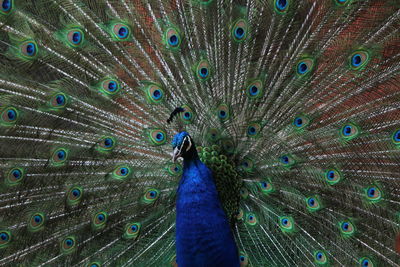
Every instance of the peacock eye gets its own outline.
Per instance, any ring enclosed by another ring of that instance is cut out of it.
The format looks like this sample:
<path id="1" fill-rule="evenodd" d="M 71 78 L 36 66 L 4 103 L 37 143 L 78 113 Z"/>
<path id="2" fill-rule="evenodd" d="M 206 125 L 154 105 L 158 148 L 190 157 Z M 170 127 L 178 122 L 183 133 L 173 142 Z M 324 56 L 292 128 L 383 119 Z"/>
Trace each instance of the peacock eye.
<path id="1" fill-rule="evenodd" d="M 4 248 L 5 247 L 11 242 L 12 236 L 10 232 L 5 230 L 0 230 L 0 248 Z"/>
<path id="2" fill-rule="evenodd" d="M 248 256 L 243 252 L 241 252 L 239 253 L 240 267 L 243 267 L 248 266 L 249 261 Z"/>
<path id="3" fill-rule="evenodd" d="M 155 202 L 158 198 L 160 193 L 160 191 L 156 189 L 148 189 L 145 193 L 143 199 L 146 204 L 150 204 Z"/>
<path id="4" fill-rule="evenodd" d="M 236 21 L 233 26 L 231 30 L 233 39 L 237 42 L 241 42 L 245 40 L 247 35 L 248 25 L 247 21 L 243 20 L 245 19 L 241 19 L 237 21 Z"/>
<path id="5" fill-rule="evenodd" d="M 199 62 L 196 68 L 196 74 L 199 79 L 203 81 L 205 81 L 209 79 L 210 77 L 210 66 L 208 62 L 209 61 L 203 60 Z"/>
<path id="6" fill-rule="evenodd" d="M 61 243 L 61 249 L 64 254 L 66 254 L 70 253 L 75 250 L 76 245 L 76 241 L 75 237 L 71 236 L 67 236 L 69 237 L 64 238 Z"/>
<path id="7" fill-rule="evenodd" d="M 348 221 L 341 221 L 343 222 L 339 222 L 339 227 L 341 232 L 343 236 L 347 237 L 353 235 L 355 231 L 355 228 L 352 222 Z"/>
<path id="8" fill-rule="evenodd" d="M 393 135 L 392 137 L 392 141 L 393 141 L 395 145 L 399 145 L 400 147 L 400 130 L 396 130 Z"/>
<path id="9" fill-rule="evenodd" d="M 286 168 L 291 168 L 294 164 L 295 166 L 296 162 L 292 155 L 287 154 L 286 155 L 282 155 L 279 159 L 281 165 Z"/>
<path id="10" fill-rule="evenodd" d="M 382 192 L 380 188 L 374 185 L 372 185 L 364 189 L 365 196 L 368 201 L 375 203 L 381 201 L 383 196 Z"/>
<path id="11" fill-rule="evenodd" d="M 324 252 L 322 251 L 315 251 L 314 254 L 314 259 L 317 264 L 323 265 L 327 263 L 327 258 Z"/>
<path id="12" fill-rule="evenodd" d="M 355 52 L 350 56 L 349 62 L 350 60 L 350 65 L 353 70 L 359 70 L 363 68 L 369 62 L 370 58 L 369 53 L 365 51 L 360 50 Z"/>
<path id="13" fill-rule="evenodd" d="M 259 98 L 263 96 L 263 83 L 259 79 L 248 84 L 247 88 L 246 89 L 246 95 L 251 99 L 255 99 Z"/>
<path id="14" fill-rule="evenodd" d="M 320 210 L 321 208 L 321 204 L 319 198 L 319 196 L 314 196 L 306 198 L 306 202 L 307 208 L 310 212 L 314 212 Z"/>
<path id="15" fill-rule="evenodd" d="M 107 220 L 108 216 L 108 215 L 106 212 L 102 211 L 94 214 L 92 218 L 92 227 L 94 230 L 98 230 L 104 228 L 106 225 Z"/>
<path id="16" fill-rule="evenodd" d="M 30 40 L 23 42 L 20 46 L 20 52 L 22 57 L 26 59 L 34 59 L 37 55 L 38 51 L 37 44 L 36 42 L 32 40 Z"/>
<path id="17" fill-rule="evenodd" d="M 338 170 L 334 169 L 329 169 L 325 171 L 325 178 L 328 183 L 328 184 L 332 185 L 336 184 L 341 181 L 342 177 L 342 175 Z"/>
<path id="18" fill-rule="evenodd" d="M 0 13 L 5 14 L 5 15 L 10 13 L 13 7 L 13 0 L 1 0 L 0 3 L 1 4 L 1 8 Z"/>
<path id="19" fill-rule="evenodd" d="M 115 23 L 111 25 L 111 34 L 114 40 L 117 41 L 125 41 L 129 39 L 131 35 L 131 31 L 130 26 L 124 23 Z"/>
<path id="20" fill-rule="evenodd" d="M 51 158 L 52 164 L 55 166 L 59 166 L 64 165 L 67 160 L 69 154 L 67 149 L 63 148 L 59 148 L 55 150 L 54 151 Z"/>
<path id="21" fill-rule="evenodd" d="M 149 138 L 152 144 L 157 146 L 162 145 L 166 143 L 166 132 L 162 129 L 152 129 L 154 130 L 150 130 L 149 134 Z"/>
<path id="22" fill-rule="evenodd" d="M 228 105 L 224 104 L 220 104 L 217 108 L 217 114 L 218 118 L 222 121 L 227 121 L 229 119 L 230 115 L 230 110 Z"/>
<path id="23" fill-rule="evenodd" d="M 361 267 L 373 267 L 374 265 L 371 259 L 367 258 L 368 257 L 364 257 L 360 259 L 359 262 Z"/>
<path id="24" fill-rule="evenodd" d="M 172 27 L 170 28 L 169 28 L 165 31 L 164 36 L 165 39 L 167 44 L 167 47 L 171 49 L 177 49 L 180 47 L 181 41 L 181 37 L 179 32 L 176 28 Z"/>
<path id="25" fill-rule="evenodd" d="M 309 125 L 310 121 L 311 120 L 307 117 L 302 115 L 300 116 L 295 117 L 293 121 L 293 126 L 296 127 L 294 128 L 299 130 L 304 128 Z"/>
<path id="26" fill-rule="evenodd" d="M 96 148 L 99 152 L 108 152 L 114 149 L 116 145 L 116 141 L 113 137 L 107 136 L 103 137 L 98 141 L 98 144 Z"/>
<path id="27" fill-rule="evenodd" d="M 113 79 L 106 79 L 101 82 L 101 88 L 102 92 L 103 92 L 107 95 L 113 95 L 117 94 L 120 89 L 120 84 L 117 80 Z"/>
<path id="28" fill-rule="evenodd" d="M 72 47 L 76 47 L 80 46 L 83 42 L 84 38 L 84 34 L 82 30 L 77 28 L 72 28 L 74 29 L 69 29 L 67 32 L 67 36 L 68 44 Z"/>
<path id="29" fill-rule="evenodd" d="M 175 176 L 181 175 L 183 170 L 181 166 L 177 163 L 171 163 L 167 166 L 167 170 L 170 175 Z"/>
<path id="30" fill-rule="evenodd" d="M 1 120 L 0 124 L 2 124 L 6 126 L 10 126 L 15 124 L 17 121 L 19 117 L 19 113 L 17 109 L 13 107 L 6 107 L 8 108 L 4 108 L 1 113 Z"/>
<path id="31" fill-rule="evenodd" d="M 119 166 L 114 170 L 112 174 L 113 178 L 120 180 L 123 180 L 129 177 L 131 173 L 131 169 L 127 166 Z"/>
<path id="32" fill-rule="evenodd" d="M 153 83 L 149 83 L 144 89 L 146 93 L 146 97 L 149 103 L 156 104 L 157 104 L 161 103 L 164 99 L 164 90 L 162 89 L 160 85 Z"/>
<path id="33" fill-rule="evenodd" d="M 83 190 L 81 187 L 75 186 L 71 188 L 70 188 L 68 192 L 67 193 L 67 203 L 69 206 L 73 206 L 78 204 L 81 200 L 83 195 Z"/>
<path id="34" fill-rule="evenodd" d="M 136 222 L 132 223 L 130 223 L 125 226 L 125 231 L 123 237 L 126 239 L 134 239 L 139 235 L 141 227 L 141 224 Z"/>
<path id="35" fill-rule="evenodd" d="M 347 124 L 345 124 L 341 129 L 340 134 L 341 132 L 341 136 L 345 141 L 349 141 L 355 138 L 359 135 L 359 128 L 355 124 L 349 123 Z"/>
<path id="36" fill-rule="evenodd" d="M 252 213 L 248 213 L 246 216 L 246 223 L 249 225 L 253 226 L 257 224 L 257 219 L 256 215 Z"/>
<path id="37" fill-rule="evenodd" d="M 287 12 L 288 8 L 289 5 L 288 0 L 275 0 L 275 10 L 279 13 L 283 13 Z"/>
<path id="38" fill-rule="evenodd" d="M 182 121 L 186 124 L 189 124 L 193 122 L 195 114 L 193 110 L 190 106 L 186 105 L 184 105 L 181 107 L 185 110 L 181 113 L 180 117 Z"/>
<path id="39" fill-rule="evenodd" d="M 42 213 L 34 213 L 30 218 L 30 219 L 28 223 L 28 229 L 33 232 L 37 231 L 42 230 L 45 222 L 45 215 Z"/>
<path id="40" fill-rule="evenodd" d="M 282 232 L 287 232 L 285 233 L 293 232 L 294 230 L 294 221 L 292 217 L 286 216 L 284 216 L 279 218 L 279 225 Z"/>
<path id="41" fill-rule="evenodd" d="M 256 122 L 251 122 L 247 127 L 247 136 L 253 138 L 259 137 L 261 132 L 261 126 L 260 124 Z"/>
<path id="42" fill-rule="evenodd" d="M 314 66 L 314 60 L 310 58 L 305 58 L 298 61 L 296 69 L 297 71 L 297 75 L 300 76 L 304 76 L 312 70 Z"/>

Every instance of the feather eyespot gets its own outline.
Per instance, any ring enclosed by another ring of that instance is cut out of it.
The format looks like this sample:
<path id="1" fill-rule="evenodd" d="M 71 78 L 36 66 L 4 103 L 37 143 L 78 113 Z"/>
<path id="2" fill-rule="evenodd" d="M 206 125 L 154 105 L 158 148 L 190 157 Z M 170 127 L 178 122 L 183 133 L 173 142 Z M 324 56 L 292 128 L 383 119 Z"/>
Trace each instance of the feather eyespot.
<path id="1" fill-rule="evenodd" d="M 114 95 L 118 93 L 121 87 L 119 81 L 118 81 L 115 79 L 107 78 L 101 82 L 100 90 L 107 95 L 111 95 L 110 96 Z"/>
<path id="2" fill-rule="evenodd" d="M 297 163 L 296 162 L 295 160 L 291 155 L 287 154 L 286 155 L 282 155 L 279 159 L 281 165 L 286 168 L 290 168 Z"/>
<path id="3" fill-rule="evenodd" d="M 279 217 L 279 226 L 282 232 L 287 232 L 285 233 L 293 232 L 295 228 L 294 227 L 294 221 L 292 217 L 286 216 L 282 216 L 284 217 Z"/>
<path id="4" fill-rule="evenodd" d="M 367 257 L 363 257 L 359 260 L 359 264 L 361 264 L 358 266 L 365 267 L 373 267 L 374 265 L 374 264 L 371 259 L 370 259 Z"/>
<path id="5" fill-rule="evenodd" d="M 50 104 L 51 109 L 57 110 L 65 108 L 65 107 L 67 104 L 67 100 L 68 100 L 67 96 L 63 93 L 55 93 L 50 99 L 49 106 Z"/>
<path id="6" fill-rule="evenodd" d="M 299 129 L 303 129 L 309 125 L 310 121 L 311 120 L 307 117 L 303 115 L 302 115 L 295 117 L 295 119 L 293 121 L 293 125 L 295 128 L 296 129 L 301 130 Z"/>
<path id="7" fill-rule="evenodd" d="M 248 258 L 247 254 L 243 253 L 245 252 L 241 252 L 239 253 L 240 267 L 243 267 L 248 266 L 249 262 L 249 258 Z"/>
<path id="8" fill-rule="evenodd" d="M 113 171 L 112 176 L 115 179 L 119 180 L 123 180 L 129 177 L 131 173 L 131 169 L 127 166 L 119 166 Z"/>
<path id="9" fill-rule="evenodd" d="M 157 146 L 165 144 L 167 140 L 166 136 L 167 136 L 165 131 L 162 129 L 153 129 L 149 131 L 149 138 L 152 144 Z"/>
<path id="10" fill-rule="evenodd" d="M 143 199 L 143 200 L 146 204 L 150 204 L 155 202 L 159 197 L 160 191 L 156 189 L 148 189 L 145 193 Z"/>
<path id="11" fill-rule="evenodd" d="M 345 141 L 349 141 L 355 138 L 359 135 L 359 128 L 355 124 L 349 123 L 343 126 L 340 131 L 341 136 Z"/>
<path id="12" fill-rule="evenodd" d="M 126 239 L 133 239 L 137 238 L 140 232 L 141 226 L 141 224 L 139 223 L 130 223 L 125 226 L 125 231 L 123 237 Z"/>
<path id="13" fill-rule="evenodd" d="M 6 175 L 6 179 L 5 181 L 7 185 L 12 186 L 20 184 L 24 179 L 25 174 L 24 173 L 24 169 L 22 168 L 11 168 Z"/>
<path id="14" fill-rule="evenodd" d="M 92 262 L 88 264 L 87 267 L 101 267 L 101 263 L 99 262 Z"/>
<path id="15" fill-rule="evenodd" d="M 246 89 L 246 95 L 251 99 L 255 99 L 259 98 L 263 96 L 263 84 L 261 80 L 257 80 L 248 84 L 247 88 Z"/>
<path id="16" fill-rule="evenodd" d="M 231 30 L 233 39 L 237 42 L 241 42 L 245 40 L 247 36 L 248 27 L 248 23 L 243 19 L 239 19 L 241 20 L 236 21 L 233 26 Z"/>
<path id="17" fill-rule="evenodd" d="M 7 107 L 3 109 L 1 113 L 1 120 L 0 124 L 4 125 L 5 126 L 9 126 L 13 125 L 18 121 L 19 115 L 20 115 L 18 110 L 16 108 L 12 107 Z"/>
<path id="18" fill-rule="evenodd" d="M 366 199 L 371 202 L 376 203 L 382 200 L 383 196 L 382 192 L 377 186 L 373 185 L 370 186 L 364 189 Z"/>
<path id="19" fill-rule="evenodd" d="M 35 213 L 31 215 L 31 216 L 28 223 L 28 228 L 31 232 L 35 232 L 40 230 L 43 229 L 45 222 L 46 217 L 45 216 L 43 213 Z"/>
<path id="20" fill-rule="evenodd" d="M 97 148 L 96 146 L 97 151 L 102 152 L 107 152 L 111 151 L 115 148 L 116 144 L 116 142 L 115 138 L 108 136 L 104 136 L 98 141 Z"/>
<path id="21" fill-rule="evenodd" d="M 392 136 L 392 140 L 396 146 L 397 145 L 400 146 L 400 130 L 396 130 L 393 134 Z"/>
<path id="22" fill-rule="evenodd" d="M 108 217 L 108 215 L 107 213 L 102 211 L 103 212 L 98 212 L 93 215 L 92 220 L 92 228 L 95 230 L 103 229 L 106 225 Z"/>
<path id="23" fill-rule="evenodd" d="M 315 251 L 314 254 L 314 260 L 317 264 L 322 265 L 326 264 L 328 260 L 327 259 L 325 252 L 321 251 Z"/>
<path id="24" fill-rule="evenodd" d="M 230 110 L 228 105 L 224 104 L 220 104 L 217 108 L 217 114 L 218 118 L 222 121 L 227 121 L 229 119 L 230 115 Z"/>
<path id="25" fill-rule="evenodd" d="M 196 74 L 198 78 L 202 81 L 205 81 L 209 79 L 211 75 L 211 73 L 210 66 L 207 60 L 201 60 L 196 67 Z"/>
<path id="26" fill-rule="evenodd" d="M 314 60 L 310 58 L 304 58 L 304 59 L 299 60 L 296 66 L 297 75 L 300 76 L 304 76 L 309 73 L 310 73 L 314 66 Z"/>
<path id="27" fill-rule="evenodd" d="M 350 60 L 349 58 L 351 68 L 355 70 L 359 70 L 366 66 L 370 59 L 369 53 L 365 51 L 360 50 L 355 52 L 350 56 Z"/>
<path id="28" fill-rule="evenodd" d="M 307 208 L 310 212 L 314 212 L 320 210 L 321 208 L 321 203 L 319 197 L 320 196 L 314 196 L 306 198 L 306 202 Z"/>
<path id="29" fill-rule="evenodd" d="M 23 58 L 28 59 L 33 59 L 37 57 L 38 51 L 37 43 L 35 41 L 31 40 L 28 40 L 20 44 L 20 53 Z"/>
<path id="30" fill-rule="evenodd" d="M 75 237 L 71 236 L 69 236 L 65 238 L 61 241 L 61 249 L 64 254 L 66 254 L 70 253 L 75 250 L 76 245 L 76 241 Z"/>
<path id="31" fill-rule="evenodd" d="M 342 177 L 342 175 L 338 170 L 334 169 L 327 169 L 329 170 L 325 171 L 325 175 L 324 175 L 326 180 L 330 185 L 334 185 L 341 181 Z"/>
<path id="32" fill-rule="evenodd" d="M 61 166 L 65 164 L 68 158 L 69 153 L 67 149 L 63 148 L 57 148 L 53 153 L 51 159 L 52 164 L 55 166 Z"/>
<path id="33" fill-rule="evenodd" d="M 67 31 L 67 36 L 68 44 L 73 47 L 78 47 L 83 43 L 84 39 L 84 34 L 82 30 L 78 28 L 72 28 Z"/>
<path id="34" fill-rule="evenodd" d="M 268 181 L 263 181 L 258 183 L 260 189 L 263 194 L 267 195 L 271 193 L 275 190 L 272 183 Z"/>
<path id="35" fill-rule="evenodd" d="M 163 88 L 162 90 L 161 86 L 155 83 L 149 83 L 145 88 L 146 97 L 149 103 L 156 104 L 157 104 L 161 103 L 164 99 L 165 94 Z"/>
<path id="36" fill-rule="evenodd" d="M 168 173 L 173 176 L 177 176 L 182 174 L 183 170 L 181 166 L 182 165 L 180 165 L 176 163 L 172 163 L 168 165 L 167 168 Z"/>
<path id="37" fill-rule="evenodd" d="M 115 41 L 126 41 L 130 39 L 131 35 L 131 27 L 124 23 L 115 23 L 110 26 L 112 26 L 111 29 L 112 36 Z"/>
<path id="38" fill-rule="evenodd" d="M 167 48 L 174 49 L 179 49 L 179 48 L 181 44 L 181 37 L 179 32 L 176 28 L 172 27 L 170 27 L 165 31 L 164 35 L 165 41 L 166 39 Z"/>
<path id="39" fill-rule="evenodd" d="M 0 10 L 0 14 L 6 15 L 10 13 L 12 10 L 14 6 L 14 0 L 0 0 L 1 9 Z"/>
<path id="40" fill-rule="evenodd" d="M 261 132 L 261 124 L 256 122 L 251 122 L 247 127 L 247 136 L 251 138 L 256 138 L 260 136 Z"/>
<path id="41" fill-rule="evenodd" d="M 67 203 L 69 206 L 73 206 L 79 204 L 82 199 L 83 195 L 83 190 L 81 187 L 75 186 L 71 188 L 70 188 L 67 193 Z"/>
<path id="42" fill-rule="evenodd" d="M 289 0 L 275 0 L 275 9 L 277 12 L 282 14 L 283 13 L 287 12 L 289 5 Z"/>
<path id="43" fill-rule="evenodd" d="M 355 232 L 355 228 L 352 222 L 351 222 L 347 220 L 345 221 L 343 221 L 339 222 L 339 227 L 341 232 L 344 237 L 347 237 L 353 235 Z"/>
<path id="44" fill-rule="evenodd" d="M 252 213 L 248 213 L 246 216 L 246 223 L 249 225 L 253 226 L 257 224 L 257 219 L 256 215 Z"/>
<path id="45" fill-rule="evenodd" d="M 183 112 L 180 113 L 180 118 L 185 124 L 189 124 L 193 122 L 195 115 L 194 111 L 193 110 L 190 106 L 186 105 L 183 105 L 182 108 L 183 108 Z"/>
<path id="46" fill-rule="evenodd" d="M 5 230 L 0 230 L 0 248 L 4 248 L 5 247 L 11 242 L 12 236 L 10 232 Z"/>
<path id="47" fill-rule="evenodd" d="M 255 165 L 252 159 L 248 157 L 245 157 L 240 163 L 240 167 L 243 171 L 247 173 L 251 173 L 254 169 Z"/>

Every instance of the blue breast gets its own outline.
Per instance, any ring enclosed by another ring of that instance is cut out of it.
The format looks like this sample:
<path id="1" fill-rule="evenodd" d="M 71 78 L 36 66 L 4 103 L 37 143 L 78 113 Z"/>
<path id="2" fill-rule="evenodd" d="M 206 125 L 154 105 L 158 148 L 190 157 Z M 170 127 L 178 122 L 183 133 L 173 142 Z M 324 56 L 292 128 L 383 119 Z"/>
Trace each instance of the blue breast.
<path id="1" fill-rule="evenodd" d="M 177 203 L 176 234 L 177 260 L 179 267 L 210 267 L 214 266 L 225 267 L 236 267 L 240 266 L 238 252 L 228 220 L 219 201 L 218 194 L 213 179 L 211 171 L 198 159 L 185 160 L 182 178 L 179 185 Z"/>

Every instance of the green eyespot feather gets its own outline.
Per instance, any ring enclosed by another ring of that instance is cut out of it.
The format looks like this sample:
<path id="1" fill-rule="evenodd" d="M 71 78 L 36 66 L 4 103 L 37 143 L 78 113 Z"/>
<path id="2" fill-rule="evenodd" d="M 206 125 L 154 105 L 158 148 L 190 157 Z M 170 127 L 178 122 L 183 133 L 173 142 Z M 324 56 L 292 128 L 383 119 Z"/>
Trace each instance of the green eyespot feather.
<path id="1" fill-rule="evenodd" d="M 132 222 L 134 223 L 128 223 L 125 227 L 125 229 L 123 237 L 126 239 L 133 239 L 137 238 L 140 232 L 141 226 L 141 224 L 136 222 Z"/>
<path id="2" fill-rule="evenodd" d="M 165 97 L 165 93 L 164 90 L 161 85 L 156 83 L 150 82 L 144 82 L 145 85 L 143 89 L 145 93 L 148 103 L 153 104 L 159 104 L 164 101 Z"/>
<path id="3" fill-rule="evenodd" d="M 305 200 L 308 211 L 313 212 L 320 210 L 322 207 L 321 201 L 319 196 L 318 195 L 314 195 L 314 196 L 307 197 Z"/>
<path id="4" fill-rule="evenodd" d="M 116 144 L 116 139 L 110 136 L 103 136 L 99 141 L 96 147 L 96 150 L 100 152 L 109 152 L 113 150 L 115 148 Z"/>
<path id="5" fill-rule="evenodd" d="M 147 204 L 151 204 L 153 203 L 159 198 L 160 192 L 159 190 L 152 188 L 148 189 L 147 189 L 143 197 L 143 202 Z"/>
<path id="6" fill-rule="evenodd" d="M 69 150 L 61 147 L 54 150 L 51 157 L 51 161 L 53 166 L 63 166 L 66 162 L 68 158 L 69 154 Z"/>
<path id="7" fill-rule="evenodd" d="M 196 114 L 195 113 L 193 109 L 188 105 L 182 105 L 182 107 L 184 110 L 184 111 L 180 113 L 180 118 L 183 123 L 188 124 L 192 123 L 194 119 Z"/>
<path id="8" fill-rule="evenodd" d="M 108 24 L 107 29 L 111 37 L 114 41 L 130 41 L 132 38 L 132 31 L 130 25 L 127 24 L 127 23 L 120 21 L 112 21 L 112 22 Z"/>
<path id="9" fill-rule="evenodd" d="M 83 188 L 82 188 L 78 186 L 72 186 L 67 192 L 67 202 L 68 206 L 74 206 L 80 203 L 83 197 Z"/>
<path id="10" fill-rule="evenodd" d="M 342 180 L 342 173 L 336 169 L 332 168 L 331 169 L 327 169 L 324 174 L 324 178 L 326 182 L 330 185 L 334 185 L 338 183 Z"/>
<path id="11" fill-rule="evenodd" d="M 67 95 L 61 92 L 57 92 L 51 96 L 49 101 L 48 104 L 51 110 L 61 110 L 65 108 L 67 106 L 69 99 Z"/>
<path id="12" fill-rule="evenodd" d="M 264 94 L 264 86 L 262 81 L 260 80 L 253 80 L 247 84 L 246 90 L 246 94 L 248 98 L 253 99 L 257 99 L 261 98 Z"/>
<path id="13" fill-rule="evenodd" d="M 157 146 L 165 144 L 167 140 L 167 135 L 165 131 L 166 130 L 160 129 L 150 129 L 148 132 L 150 142 L 154 145 Z"/>
<path id="14" fill-rule="evenodd" d="M 38 45 L 37 45 L 36 41 L 32 39 L 29 39 L 24 41 L 19 44 L 19 57 L 22 59 L 29 60 L 33 60 L 37 58 L 39 53 Z"/>
<path id="15" fill-rule="evenodd" d="M 19 184 L 23 181 L 25 177 L 25 173 L 24 169 L 19 167 L 17 167 L 9 169 L 5 176 L 5 181 L 6 185 L 10 186 L 14 186 Z"/>
<path id="16" fill-rule="evenodd" d="M 357 50 L 350 55 L 349 60 L 349 64 L 351 69 L 356 70 L 360 70 L 364 68 L 368 63 L 370 60 L 370 53 L 364 50 Z"/>
<path id="17" fill-rule="evenodd" d="M 380 202 L 383 198 L 383 193 L 381 189 L 376 185 L 373 184 L 365 188 L 364 189 L 364 195 L 368 202 L 372 203 L 376 203 Z"/>
<path id="18" fill-rule="evenodd" d="M 273 185 L 269 180 L 265 180 L 265 181 L 258 182 L 258 187 L 259 185 L 260 190 L 264 195 L 268 195 L 274 192 L 275 190 L 274 186 Z"/>
<path id="19" fill-rule="evenodd" d="M 120 180 L 124 180 L 130 177 L 130 176 L 132 172 L 130 167 L 123 165 L 124 166 L 120 166 L 116 167 L 112 173 L 112 177 L 115 179 Z"/>
<path id="20" fill-rule="evenodd" d="M 218 118 L 222 121 L 226 121 L 229 120 L 231 113 L 231 111 L 228 105 L 223 103 L 219 105 L 218 106 L 216 110 L 216 114 Z"/>
<path id="21" fill-rule="evenodd" d="M 169 26 L 164 32 L 163 37 L 163 42 L 169 50 L 179 50 L 180 47 L 182 42 L 182 37 L 180 32 L 177 28 L 173 26 Z"/>
<path id="22" fill-rule="evenodd" d="M 6 230 L 0 230 L 0 249 L 8 246 L 12 240 L 12 235 L 10 231 Z"/>
<path id="23" fill-rule="evenodd" d="M 181 165 L 177 163 L 171 163 L 167 165 L 166 169 L 168 173 L 169 174 L 173 176 L 178 176 L 182 174 L 183 170 Z"/>
<path id="24" fill-rule="evenodd" d="M 210 65 L 208 61 L 204 59 L 200 61 L 199 61 L 195 67 L 193 69 L 195 73 L 197 78 L 201 81 L 206 81 L 210 78 L 212 73 Z"/>
<path id="25" fill-rule="evenodd" d="M 244 19 L 239 19 L 232 25 L 231 29 L 231 33 L 232 37 L 235 42 L 242 42 L 247 39 L 248 33 L 248 22 Z"/>
<path id="26" fill-rule="evenodd" d="M 102 211 L 95 213 L 92 217 L 92 227 L 94 230 L 98 230 L 103 229 L 106 225 L 108 217 L 108 215 L 106 212 Z"/>
<path id="27" fill-rule="evenodd" d="M 1 109 L 0 121 L 0 125 L 3 126 L 12 126 L 16 124 L 20 116 L 20 114 L 17 108 L 10 106 L 9 106 Z"/>
<path id="28" fill-rule="evenodd" d="M 345 123 L 340 130 L 340 135 L 344 141 L 349 141 L 359 136 L 360 132 L 360 128 L 356 125 L 352 123 Z"/>
<path id="29" fill-rule="evenodd" d="M 313 58 L 307 57 L 299 60 L 296 65 L 296 73 L 298 77 L 302 77 L 305 76 L 311 72 L 314 68 L 315 62 Z"/>
<path id="30" fill-rule="evenodd" d="M 121 88 L 121 86 L 120 82 L 116 79 L 112 77 L 106 77 L 103 79 L 95 86 L 96 90 L 97 90 L 106 96 L 111 96 L 117 95 Z"/>
<path id="31" fill-rule="evenodd" d="M 347 219 L 347 220 L 340 221 L 338 224 L 340 231 L 343 237 L 349 237 L 355 234 L 356 229 L 352 221 Z"/>
<path id="32" fill-rule="evenodd" d="M 76 246 L 76 238 L 73 236 L 66 236 L 61 242 L 60 247 L 61 245 L 61 250 L 63 254 L 69 254 L 71 253 L 75 250 Z"/>
<path id="33" fill-rule="evenodd" d="M 40 212 L 36 212 L 31 215 L 28 222 L 28 227 L 29 231 L 34 232 L 42 230 L 44 227 L 44 223 L 45 225 L 46 218 L 45 214 Z"/>
<path id="34" fill-rule="evenodd" d="M 279 217 L 279 226 L 282 232 L 287 233 L 291 233 L 295 231 L 295 226 L 293 218 L 289 216 L 283 216 Z"/>
<path id="35" fill-rule="evenodd" d="M 0 0 L 0 14 L 3 15 L 7 15 L 9 14 L 13 11 L 14 7 L 14 0 Z"/>
<path id="36" fill-rule="evenodd" d="M 253 213 L 247 213 L 246 216 L 246 223 L 251 226 L 252 226 L 256 225 L 258 221 L 257 222 L 257 218 L 255 214 Z"/>
<path id="37" fill-rule="evenodd" d="M 314 254 L 314 262 L 319 265 L 324 265 L 328 263 L 328 259 L 325 252 L 321 250 L 316 250 L 318 251 L 314 251 L 313 256 Z"/>

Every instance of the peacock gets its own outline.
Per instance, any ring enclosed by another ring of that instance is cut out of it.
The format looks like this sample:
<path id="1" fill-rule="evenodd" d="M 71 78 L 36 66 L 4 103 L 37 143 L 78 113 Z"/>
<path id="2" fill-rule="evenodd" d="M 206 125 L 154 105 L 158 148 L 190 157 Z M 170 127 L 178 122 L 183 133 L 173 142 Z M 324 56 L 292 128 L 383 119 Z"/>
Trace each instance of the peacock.
<path id="1" fill-rule="evenodd" d="M 400 1 L 392 0 L 0 0 L 0 266 L 156 266 L 194 267 L 373 266 L 400 266 Z"/>

